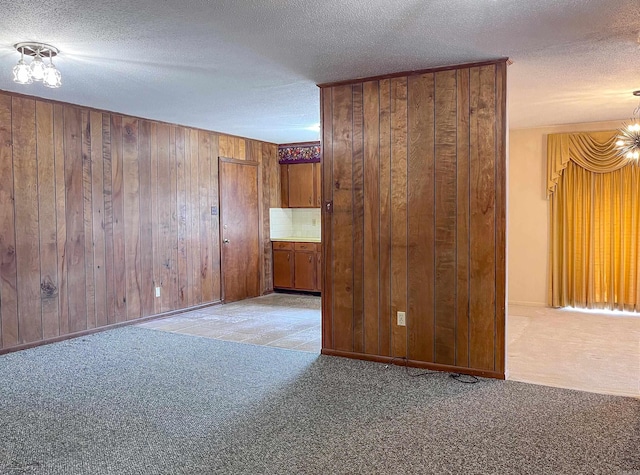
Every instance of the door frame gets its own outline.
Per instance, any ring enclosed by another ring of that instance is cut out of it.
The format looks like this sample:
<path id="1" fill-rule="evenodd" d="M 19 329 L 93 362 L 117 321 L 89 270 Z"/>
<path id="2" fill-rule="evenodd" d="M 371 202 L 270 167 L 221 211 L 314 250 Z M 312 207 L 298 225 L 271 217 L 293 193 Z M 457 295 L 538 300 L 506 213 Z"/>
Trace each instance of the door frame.
<path id="1" fill-rule="evenodd" d="M 228 157 L 218 156 L 218 175 L 219 179 L 218 194 L 218 202 L 220 203 L 219 214 L 220 222 L 219 231 L 221 274 L 221 303 L 226 303 L 225 286 L 225 247 L 223 239 L 224 227 L 224 218 L 222 198 L 222 182 L 221 163 L 227 163 L 257 167 L 257 174 L 258 224 L 259 269 L 259 295 L 264 295 L 264 257 L 263 234 L 263 224 L 264 220 L 263 211 L 263 206 L 261 206 L 262 186 L 262 169 L 259 162 L 251 160 L 242 160 Z"/>

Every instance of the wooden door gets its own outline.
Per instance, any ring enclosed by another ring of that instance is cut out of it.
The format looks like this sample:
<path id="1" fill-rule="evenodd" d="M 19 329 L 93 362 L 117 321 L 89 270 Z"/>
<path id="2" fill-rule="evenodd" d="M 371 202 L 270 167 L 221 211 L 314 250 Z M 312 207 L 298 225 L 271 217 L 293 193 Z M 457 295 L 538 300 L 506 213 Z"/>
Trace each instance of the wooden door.
<path id="1" fill-rule="evenodd" d="M 261 269 L 260 262 L 260 252 L 258 186 L 258 163 L 224 158 L 220 158 L 220 188 L 222 260 L 223 301 L 230 302 L 258 296 L 260 292 Z"/>
<path id="2" fill-rule="evenodd" d="M 305 163 L 301 164 L 288 165 L 288 181 L 289 189 L 288 204 L 290 208 L 309 207 L 314 207 L 314 188 L 313 163 Z"/>

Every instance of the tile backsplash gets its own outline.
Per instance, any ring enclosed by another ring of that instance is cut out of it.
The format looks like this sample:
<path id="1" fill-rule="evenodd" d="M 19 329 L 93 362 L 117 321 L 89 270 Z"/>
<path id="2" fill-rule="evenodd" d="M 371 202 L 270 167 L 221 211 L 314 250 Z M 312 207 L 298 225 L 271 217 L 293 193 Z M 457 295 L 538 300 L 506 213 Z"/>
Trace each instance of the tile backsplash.
<path id="1" fill-rule="evenodd" d="M 287 238 L 309 238 L 320 239 L 321 235 L 321 227 L 320 222 L 321 216 L 321 212 L 320 208 L 270 208 L 270 239 Z"/>

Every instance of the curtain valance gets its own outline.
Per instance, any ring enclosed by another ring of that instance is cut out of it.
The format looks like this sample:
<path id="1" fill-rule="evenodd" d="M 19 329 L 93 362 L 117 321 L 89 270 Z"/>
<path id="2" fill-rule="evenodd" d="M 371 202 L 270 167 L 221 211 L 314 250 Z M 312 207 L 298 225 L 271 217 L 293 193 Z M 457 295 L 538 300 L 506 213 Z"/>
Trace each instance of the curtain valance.
<path id="1" fill-rule="evenodd" d="M 570 160 L 587 170 L 596 173 L 603 173 L 615 171 L 629 164 L 631 160 L 619 155 L 616 146 L 618 131 L 610 131 L 583 133 L 549 134 L 547 142 L 547 194 L 550 195 L 554 193 L 560 177 Z"/>

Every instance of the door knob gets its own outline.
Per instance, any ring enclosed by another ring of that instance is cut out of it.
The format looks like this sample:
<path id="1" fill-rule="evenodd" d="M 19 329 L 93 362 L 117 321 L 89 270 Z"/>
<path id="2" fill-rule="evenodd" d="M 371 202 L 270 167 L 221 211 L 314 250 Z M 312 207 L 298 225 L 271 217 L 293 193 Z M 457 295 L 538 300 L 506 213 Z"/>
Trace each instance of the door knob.
<path id="1" fill-rule="evenodd" d="M 225 244 L 230 242 L 229 239 L 224 239 L 223 241 Z"/>

